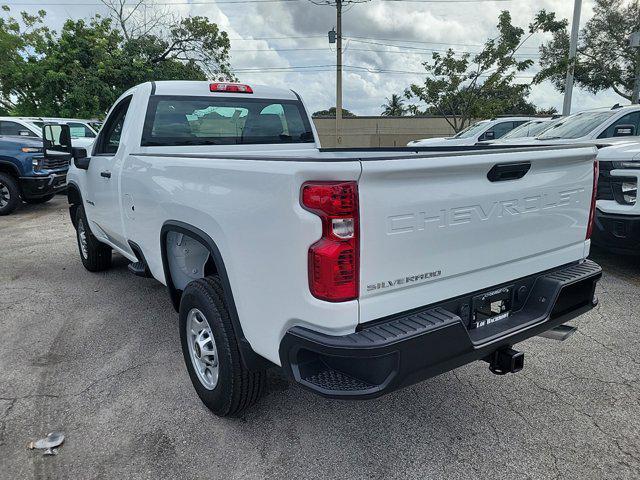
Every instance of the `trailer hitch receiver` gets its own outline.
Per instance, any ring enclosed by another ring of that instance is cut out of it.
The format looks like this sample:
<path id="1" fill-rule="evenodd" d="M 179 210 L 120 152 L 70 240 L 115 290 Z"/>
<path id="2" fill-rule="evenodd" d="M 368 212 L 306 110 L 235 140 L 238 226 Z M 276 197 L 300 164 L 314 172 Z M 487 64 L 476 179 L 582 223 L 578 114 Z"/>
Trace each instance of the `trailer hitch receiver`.
<path id="1" fill-rule="evenodd" d="M 524 366 L 524 352 L 519 352 L 509 347 L 505 347 L 497 350 L 483 360 L 488 361 L 490 371 L 497 375 L 504 375 L 508 373 L 515 373 L 521 371 Z"/>

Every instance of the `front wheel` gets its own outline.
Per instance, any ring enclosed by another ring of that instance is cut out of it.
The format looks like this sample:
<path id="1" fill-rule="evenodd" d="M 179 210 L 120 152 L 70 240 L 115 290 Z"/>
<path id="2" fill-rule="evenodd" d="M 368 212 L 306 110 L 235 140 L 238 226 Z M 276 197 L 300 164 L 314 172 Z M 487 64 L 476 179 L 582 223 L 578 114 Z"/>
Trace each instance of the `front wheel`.
<path id="1" fill-rule="evenodd" d="M 54 198 L 55 194 L 51 194 L 46 196 L 37 198 L 26 198 L 24 199 L 26 203 L 33 204 L 40 204 L 45 203 L 49 201 Z"/>
<path id="2" fill-rule="evenodd" d="M 97 240 L 88 227 L 88 222 L 83 207 L 79 206 L 76 210 L 76 234 L 81 260 L 83 265 L 88 271 L 95 272 L 106 270 L 111 266 L 112 254 L 112 248 L 102 243 Z"/>
<path id="3" fill-rule="evenodd" d="M 7 215 L 14 211 L 20 203 L 19 189 L 15 179 L 11 176 L 4 173 L 0 173 L 0 215 Z"/>
<path id="4" fill-rule="evenodd" d="M 193 281 L 187 285 L 182 295 L 179 311 L 180 334 L 183 354 L 187 369 L 193 385 L 202 402 L 214 413 L 219 416 L 238 416 L 249 407 L 257 402 L 263 392 L 266 378 L 264 371 L 250 371 L 243 365 L 238 346 L 238 342 L 231 322 L 220 279 L 216 275 Z"/>

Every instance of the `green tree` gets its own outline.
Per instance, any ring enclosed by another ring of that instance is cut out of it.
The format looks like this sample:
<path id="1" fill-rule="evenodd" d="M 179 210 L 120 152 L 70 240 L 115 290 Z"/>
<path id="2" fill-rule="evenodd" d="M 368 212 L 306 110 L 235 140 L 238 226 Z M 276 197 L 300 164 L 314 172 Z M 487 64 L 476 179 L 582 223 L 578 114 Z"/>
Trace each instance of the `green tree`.
<path id="1" fill-rule="evenodd" d="M 625 99 L 631 100 L 638 59 L 636 50 L 628 45 L 628 38 L 631 33 L 640 31 L 640 3 L 621 0 L 596 0 L 592 17 L 580 32 L 577 58 L 574 66 L 575 84 L 593 94 L 610 88 Z M 566 71 L 569 65 L 568 53 L 569 49 L 569 34 L 566 27 L 555 32 L 552 39 L 540 47 L 541 56 L 540 63 L 542 68 L 534 81 L 539 82 L 549 79 L 559 91 L 564 92 Z"/>
<path id="2" fill-rule="evenodd" d="M 549 107 L 547 108 L 538 108 L 536 114 L 541 115 L 550 115 L 548 116 L 558 115 L 559 112 L 558 112 L 557 108 L 553 107 Z"/>
<path id="3" fill-rule="evenodd" d="M 46 13 L 41 11 L 34 15 L 22 13 L 19 21 L 9 16 L 0 19 L 0 51 L 4 52 L 0 59 L 0 106 L 7 112 L 17 115 L 80 117 L 102 117 L 120 94 L 132 86 L 150 80 L 169 80 L 173 79 L 204 80 L 209 76 L 225 79 L 233 79 L 228 60 L 230 42 L 225 32 L 220 32 L 216 25 L 201 17 L 191 17 L 180 20 L 167 35 L 148 34 L 127 40 L 119 29 L 112 27 L 112 20 L 96 16 L 89 20 L 67 20 L 58 34 L 46 26 Z M 8 7 L 3 7 L 6 14 Z"/>
<path id="4" fill-rule="evenodd" d="M 480 52 L 474 55 L 468 52 L 458 56 L 451 48 L 444 53 L 433 52 L 432 61 L 423 63 L 428 76 L 422 85 L 412 84 L 405 92 L 406 99 L 418 100 L 428 105 L 424 111 L 410 105 L 408 110 L 415 114 L 431 114 L 442 115 L 453 129 L 457 132 L 463 129 L 475 118 L 488 118 L 503 114 L 528 113 L 535 113 L 535 107 L 526 100 L 530 91 L 530 83 L 516 83 L 516 79 L 535 63 L 530 59 L 520 59 L 518 52 L 525 42 L 534 34 L 541 31 L 556 31 L 566 26 L 566 21 L 557 21 L 554 14 L 543 10 L 538 13 L 526 32 L 523 28 L 512 25 L 511 15 L 505 10 L 500 15 L 497 27 L 499 35 L 487 41 Z"/>
<path id="5" fill-rule="evenodd" d="M 336 118 L 336 107 L 332 107 L 327 110 L 323 110 L 319 111 L 313 113 L 312 117 L 325 117 Z M 342 110 L 342 117 L 357 117 L 352 112 L 344 108 Z"/>
<path id="6" fill-rule="evenodd" d="M 383 108 L 382 116 L 393 116 L 395 117 L 404 116 L 407 110 L 404 105 L 404 100 L 400 95 L 396 94 L 392 94 L 391 98 L 386 98 L 387 103 L 380 106 Z"/>

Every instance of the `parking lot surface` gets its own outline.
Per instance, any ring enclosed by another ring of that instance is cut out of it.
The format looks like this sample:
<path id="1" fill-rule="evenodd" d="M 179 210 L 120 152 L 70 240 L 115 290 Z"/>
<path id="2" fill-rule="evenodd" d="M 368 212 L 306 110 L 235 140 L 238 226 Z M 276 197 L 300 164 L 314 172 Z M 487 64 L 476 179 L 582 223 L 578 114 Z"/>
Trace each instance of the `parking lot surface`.
<path id="1" fill-rule="evenodd" d="M 270 373 L 268 395 L 241 419 L 218 419 L 202 406 L 190 383 L 180 351 L 177 320 L 165 288 L 154 280 L 129 275 L 124 258 L 116 257 L 112 270 L 93 275 L 82 268 L 63 196 L 45 205 L 25 205 L 11 216 L 0 219 L 0 479 L 37 478 L 218 478 L 222 479 L 293 478 L 427 478 L 636 479 L 640 477 L 640 385 L 638 381 L 640 342 L 640 261 L 597 252 L 592 257 L 604 267 L 597 309 L 573 322 L 580 330 L 564 343 L 536 337 L 518 346 L 526 355 L 524 371 L 501 378 L 490 374 L 486 363 L 478 362 L 374 401 L 346 402 L 321 399 L 290 382 L 276 372 Z M 26 450 L 25 444 L 53 430 L 64 430 L 67 439 L 56 457 L 44 457 L 40 452 Z"/>

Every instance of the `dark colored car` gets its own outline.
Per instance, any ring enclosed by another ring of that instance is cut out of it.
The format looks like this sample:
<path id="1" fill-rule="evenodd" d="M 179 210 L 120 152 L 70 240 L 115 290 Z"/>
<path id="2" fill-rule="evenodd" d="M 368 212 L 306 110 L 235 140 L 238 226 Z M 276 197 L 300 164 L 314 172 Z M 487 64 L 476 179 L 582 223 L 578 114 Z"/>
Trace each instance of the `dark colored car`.
<path id="1" fill-rule="evenodd" d="M 20 136 L 0 136 L 0 215 L 7 215 L 17 208 L 21 201 L 29 203 L 44 203 L 53 198 L 56 193 L 66 188 L 66 178 L 70 159 L 66 156 L 57 156 L 46 157 L 43 153 L 43 143 L 42 139 Z"/>

